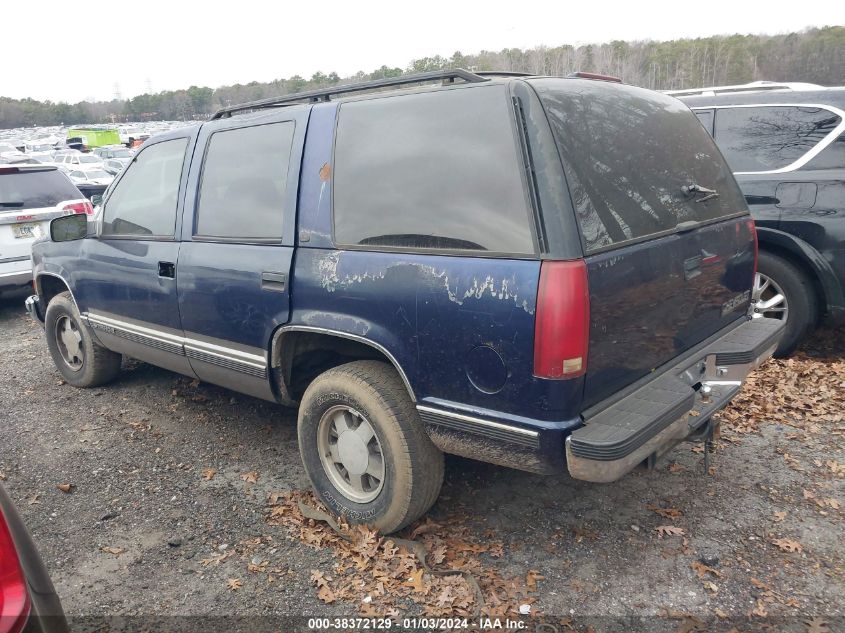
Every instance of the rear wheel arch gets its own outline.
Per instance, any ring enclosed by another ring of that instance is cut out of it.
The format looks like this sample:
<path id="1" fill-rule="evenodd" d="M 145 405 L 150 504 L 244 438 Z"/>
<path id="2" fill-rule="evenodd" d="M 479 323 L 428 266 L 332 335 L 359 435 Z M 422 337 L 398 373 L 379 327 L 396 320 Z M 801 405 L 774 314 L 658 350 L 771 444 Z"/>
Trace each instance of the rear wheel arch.
<path id="1" fill-rule="evenodd" d="M 296 406 L 310 383 L 323 372 L 338 366 L 357 360 L 379 360 L 393 368 L 401 380 L 412 402 L 416 403 L 416 397 L 407 375 L 395 357 L 385 348 L 379 344 L 359 336 L 343 332 L 305 326 L 282 326 L 273 335 L 270 346 L 269 355 L 273 387 L 282 403 L 291 406 Z"/>
<path id="2" fill-rule="evenodd" d="M 790 236 L 789 240 L 762 238 L 759 242 L 759 250 L 780 258 L 788 262 L 801 272 L 811 284 L 815 302 L 817 316 L 821 316 L 827 311 L 828 301 L 828 291 L 825 287 L 818 269 L 807 256 L 806 249 L 815 250 L 805 243 L 797 244 L 797 238 Z"/>

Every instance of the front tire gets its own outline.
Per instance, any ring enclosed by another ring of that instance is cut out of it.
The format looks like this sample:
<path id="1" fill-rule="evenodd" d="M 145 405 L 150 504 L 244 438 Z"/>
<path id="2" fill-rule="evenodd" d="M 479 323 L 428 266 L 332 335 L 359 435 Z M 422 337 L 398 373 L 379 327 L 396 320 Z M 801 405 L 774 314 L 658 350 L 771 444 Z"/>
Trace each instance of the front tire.
<path id="1" fill-rule="evenodd" d="M 335 515 L 344 516 L 351 523 L 365 523 L 385 533 L 397 531 L 423 515 L 436 500 L 442 484 L 444 469 L 443 455 L 432 443 L 402 382 L 393 368 L 380 361 L 355 361 L 326 371 L 315 379 L 306 390 L 299 409 L 298 432 L 300 451 L 305 469 L 319 498 Z"/>
<path id="2" fill-rule="evenodd" d="M 100 386 L 114 379 L 120 371 L 122 356 L 97 344 L 88 328 L 83 322 L 78 310 L 69 292 L 64 292 L 57 295 L 49 302 L 45 316 L 45 330 L 48 348 L 56 366 L 66 382 L 76 387 L 83 388 Z"/>
<path id="3" fill-rule="evenodd" d="M 801 270 L 789 261 L 776 255 L 760 250 L 758 258 L 758 269 L 755 281 L 753 310 L 755 315 L 786 320 L 785 332 L 773 356 L 780 358 L 789 356 L 812 329 L 817 319 L 817 307 L 815 293 L 812 282 Z"/>

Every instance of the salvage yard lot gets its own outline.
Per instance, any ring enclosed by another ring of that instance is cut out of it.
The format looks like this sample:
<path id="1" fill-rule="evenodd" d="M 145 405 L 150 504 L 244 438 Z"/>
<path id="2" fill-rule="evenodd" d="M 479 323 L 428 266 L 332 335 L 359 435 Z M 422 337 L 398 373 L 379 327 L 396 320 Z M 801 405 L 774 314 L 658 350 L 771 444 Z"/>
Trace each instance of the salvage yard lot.
<path id="1" fill-rule="evenodd" d="M 124 361 L 124 372 L 113 386 L 80 391 L 63 384 L 49 357 L 41 331 L 22 311 L 23 294 L 0 298 L 0 476 L 34 536 L 69 615 L 241 615 L 474 614 L 481 598 L 488 612 L 514 615 L 522 604 L 565 628 L 603 630 L 599 616 L 665 616 L 677 627 L 693 630 L 700 620 L 787 618 L 791 626 L 835 630 L 845 614 L 845 547 L 842 542 L 845 501 L 845 336 L 822 330 L 790 361 L 771 361 L 756 373 L 745 395 L 727 412 L 709 476 L 704 473 L 702 447 L 683 443 L 653 472 L 636 472 L 614 485 L 588 485 L 563 476 L 543 477 L 449 457 L 443 493 L 427 518 L 398 536 L 424 544 L 431 569 L 462 569 L 465 575 L 430 574 L 409 550 L 357 528 L 350 545 L 322 522 L 303 517 L 296 501 L 313 504 L 296 445 L 295 413 L 134 361 Z"/>

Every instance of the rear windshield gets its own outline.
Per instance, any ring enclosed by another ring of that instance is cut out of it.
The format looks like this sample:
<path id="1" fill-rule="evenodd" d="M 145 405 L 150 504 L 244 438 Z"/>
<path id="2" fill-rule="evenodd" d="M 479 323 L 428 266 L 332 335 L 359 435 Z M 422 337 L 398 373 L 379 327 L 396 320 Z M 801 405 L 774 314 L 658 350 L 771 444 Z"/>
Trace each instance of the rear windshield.
<path id="1" fill-rule="evenodd" d="M 49 207 L 54 206 L 63 201 L 73 200 L 82 198 L 80 193 L 64 174 L 54 169 L 49 170 L 23 171 L 15 173 L 4 173 L 0 169 L 0 212 Z"/>
<path id="2" fill-rule="evenodd" d="M 677 99 L 635 87 L 589 80 L 532 80 L 546 111 L 560 152 L 581 230 L 585 250 L 590 252 L 674 229 L 680 223 L 688 221 L 709 221 L 748 210 L 742 194 L 712 138 L 692 112 Z M 685 194 L 681 188 L 691 184 L 714 191 L 719 195 L 702 192 Z"/>

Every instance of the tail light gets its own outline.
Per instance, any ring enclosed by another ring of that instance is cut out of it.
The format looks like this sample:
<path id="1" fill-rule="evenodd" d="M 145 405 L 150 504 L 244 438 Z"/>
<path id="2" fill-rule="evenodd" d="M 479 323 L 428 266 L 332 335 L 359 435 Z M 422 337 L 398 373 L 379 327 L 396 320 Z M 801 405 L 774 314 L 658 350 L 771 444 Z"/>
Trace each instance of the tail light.
<path id="1" fill-rule="evenodd" d="M 535 321 L 534 358 L 534 375 L 541 378 L 566 379 L 583 375 L 586 371 L 589 336 L 589 296 L 586 264 L 582 260 L 572 261 L 544 261 L 541 266 Z"/>
<path id="2" fill-rule="evenodd" d="M 68 215 L 73 214 L 80 214 L 93 215 L 94 209 L 90 201 L 85 201 L 65 204 L 62 208 Z"/>
<path id="3" fill-rule="evenodd" d="M 747 225 L 750 231 L 753 238 L 754 246 L 754 265 L 753 269 L 752 280 L 756 277 L 756 273 L 758 265 L 758 258 L 759 248 L 755 222 L 752 217 L 747 220 Z"/>
<path id="4" fill-rule="evenodd" d="M 21 568 L 16 549 L 2 511 L 0 511 L 0 633 L 20 633 L 28 618 L 30 610 L 30 600 L 25 579 Z"/>

